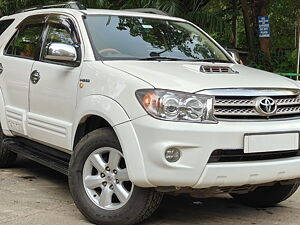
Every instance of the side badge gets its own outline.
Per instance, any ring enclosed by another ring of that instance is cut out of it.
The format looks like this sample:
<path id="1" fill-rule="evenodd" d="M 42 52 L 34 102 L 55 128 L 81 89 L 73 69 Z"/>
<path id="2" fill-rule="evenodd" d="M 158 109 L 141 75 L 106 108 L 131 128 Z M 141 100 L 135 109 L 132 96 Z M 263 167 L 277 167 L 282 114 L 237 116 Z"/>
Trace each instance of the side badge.
<path id="1" fill-rule="evenodd" d="M 79 87 L 82 88 L 84 87 L 84 83 L 90 83 L 90 79 L 80 79 Z"/>

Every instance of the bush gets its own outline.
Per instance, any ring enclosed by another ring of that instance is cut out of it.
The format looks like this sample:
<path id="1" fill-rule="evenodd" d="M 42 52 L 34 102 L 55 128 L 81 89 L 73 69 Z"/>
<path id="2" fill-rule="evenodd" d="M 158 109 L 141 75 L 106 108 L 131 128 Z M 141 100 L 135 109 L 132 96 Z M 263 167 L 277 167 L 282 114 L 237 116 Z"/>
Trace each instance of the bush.
<path id="1" fill-rule="evenodd" d="M 257 51 L 253 51 L 249 53 L 247 65 L 248 65 L 255 68 L 268 71 L 273 71 L 273 68 L 271 58 L 266 56 L 260 49 L 255 50 Z"/>
<path id="2" fill-rule="evenodd" d="M 279 73 L 294 73 L 296 72 L 297 62 L 297 54 L 298 52 L 296 48 L 295 50 L 288 52 L 284 52 L 286 53 L 280 56 L 276 55 L 276 54 L 272 56 L 272 61 L 274 72 Z"/>

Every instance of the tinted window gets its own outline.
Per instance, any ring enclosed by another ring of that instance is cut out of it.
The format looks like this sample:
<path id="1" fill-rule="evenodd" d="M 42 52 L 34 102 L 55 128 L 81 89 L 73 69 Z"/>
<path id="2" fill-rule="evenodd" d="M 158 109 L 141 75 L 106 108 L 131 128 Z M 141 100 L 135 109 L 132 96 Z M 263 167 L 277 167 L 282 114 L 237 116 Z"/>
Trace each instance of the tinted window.
<path id="1" fill-rule="evenodd" d="M 200 30 L 188 23 L 168 20 L 136 17 L 112 16 L 104 16 L 87 16 L 86 23 L 95 52 L 98 58 L 111 60 L 114 59 L 146 59 L 150 57 L 165 57 L 174 58 L 182 60 L 199 60 L 212 59 L 228 61 L 227 57 L 213 41 Z"/>
<path id="2" fill-rule="evenodd" d="M 50 43 L 59 43 L 70 44 L 70 45 L 74 44 L 74 42 L 70 33 L 67 29 L 61 26 L 55 25 L 50 25 L 49 30 L 47 36 L 46 45 Z"/>
<path id="3" fill-rule="evenodd" d="M 12 24 L 14 20 L 2 20 L 4 21 L 0 21 L 0 37 L 4 31 Z"/>
<path id="4" fill-rule="evenodd" d="M 43 28 L 43 24 L 38 24 L 36 25 L 29 25 L 21 29 L 11 41 L 7 47 L 6 54 L 16 56 L 32 59 L 33 59 L 37 50 L 38 46 L 38 42 L 41 36 Z"/>

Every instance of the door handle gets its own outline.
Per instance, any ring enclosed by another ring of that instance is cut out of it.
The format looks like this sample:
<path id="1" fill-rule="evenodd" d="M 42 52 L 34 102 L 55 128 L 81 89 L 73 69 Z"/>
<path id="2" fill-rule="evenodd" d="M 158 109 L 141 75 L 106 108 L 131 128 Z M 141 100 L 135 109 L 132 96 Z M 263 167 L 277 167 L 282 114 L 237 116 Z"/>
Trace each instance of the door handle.
<path id="1" fill-rule="evenodd" d="M 40 78 L 40 73 L 36 70 L 34 70 L 31 74 L 30 79 L 33 84 L 37 84 L 39 82 Z"/>
<path id="2" fill-rule="evenodd" d="M 3 73 L 4 69 L 2 63 L 0 63 L 0 75 Z"/>

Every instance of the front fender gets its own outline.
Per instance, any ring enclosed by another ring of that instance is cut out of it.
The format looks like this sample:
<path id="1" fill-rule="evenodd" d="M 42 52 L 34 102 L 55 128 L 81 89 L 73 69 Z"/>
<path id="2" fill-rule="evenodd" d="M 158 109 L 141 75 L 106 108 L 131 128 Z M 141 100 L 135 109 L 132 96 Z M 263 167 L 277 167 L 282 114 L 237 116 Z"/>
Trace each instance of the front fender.
<path id="1" fill-rule="evenodd" d="M 81 99 L 77 105 L 75 114 L 74 123 L 74 127 L 72 135 L 72 140 L 74 140 L 76 131 L 81 119 L 89 115 L 93 115 L 98 116 L 104 119 L 113 127 L 119 124 L 129 121 L 130 119 L 126 112 L 125 111 L 118 102 L 108 97 L 100 95 L 91 95 L 85 97 Z"/>
<path id="2" fill-rule="evenodd" d="M 143 157 L 141 152 L 139 146 L 132 124 L 130 123 L 130 119 L 125 110 L 114 100 L 108 97 L 99 95 L 92 95 L 83 98 L 79 103 L 76 110 L 75 116 L 75 120 L 72 140 L 74 140 L 76 131 L 81 119 L 89 115 L 93 115 L 101 117 L 107 121 L 113 128 L 118 138 L 121 145 L 127 166 L 129 176 L 132 182 L 145 187 L 152 187 L 146 177 L 143 161 Z"/>

